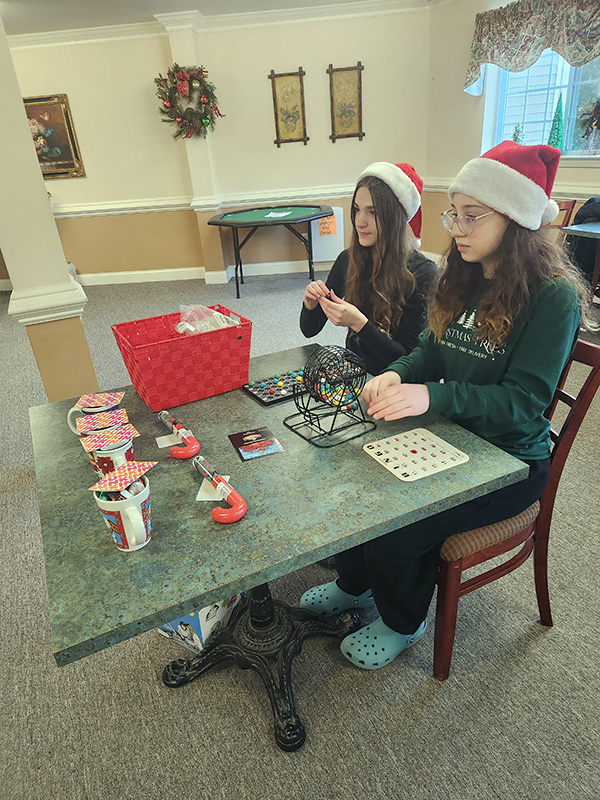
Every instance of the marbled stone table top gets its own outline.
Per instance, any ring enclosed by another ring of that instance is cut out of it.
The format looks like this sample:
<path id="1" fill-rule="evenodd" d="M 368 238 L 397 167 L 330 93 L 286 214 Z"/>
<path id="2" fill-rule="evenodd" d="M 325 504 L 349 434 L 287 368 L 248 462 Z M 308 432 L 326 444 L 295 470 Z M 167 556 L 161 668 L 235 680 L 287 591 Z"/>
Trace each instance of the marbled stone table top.
<path id="1" fill-rule="evenodd" d="M 211 519 L 212 502 L 195 502 L 202 476 L 188 460 L 173 460 L 154 440 L 169 433 L 129 385 L 121 404 L 141 435 L 134 442 L 136 459 L 160 462 L 148 473 L 150 485 L 152 540 L 143 548 L 130 554 L 117 549 L 88 488 L 97 480 L 85 452 L 65 419 L 75 399 L 34 407 L 30 411 L 54 653 L 58 665 L 64 665 L 216 601 L 281 576 L 404 525 L 526 477 L 529 467 L 455 424 L 432 415 L 386 423 L 360 437 L 328 449 L 316 447 L 284 426 L 283 419 L 297 411 L 293 400 L 265 408 L 241 389 L 173 409 L 173 416 L 199 439 L 202 453 L 217 472 L 231 476 L 230 483 L 248 503 L 248 512 L 239 522 L 224 526 Z M 399 480 L 362 450 L 364 444 L 422 426 L 469 455 L 470 462 L 409 484 Z M 242 462 L 229 441 L 228 434 L 268 426 L 285 451 Z M 285 370 L 301 368 L 316 344 L 250 360 L 250 379 L 259 379 Z"/>

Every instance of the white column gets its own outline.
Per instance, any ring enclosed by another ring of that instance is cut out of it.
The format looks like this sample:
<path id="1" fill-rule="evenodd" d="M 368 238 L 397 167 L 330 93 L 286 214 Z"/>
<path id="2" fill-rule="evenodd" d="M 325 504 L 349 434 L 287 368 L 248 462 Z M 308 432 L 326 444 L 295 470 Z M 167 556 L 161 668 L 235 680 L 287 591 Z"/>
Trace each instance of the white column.
<path id="1" fill-rule="evenodd" d="M 194 137 L 184 140 L 193 192 L 192 207 L 197 211 L 210 211 L 216 209 L 219 204 L 215 167 L 211 144 L 211 134 L 209 131 L 206 137 Z M 161 14 L 154 16 L 167 29 L 173 62 L 183 66 L 201 65 L 200 58 L 198 34 L 201 28 L 202 16 L 197 10 L 188 12 Z"/>
<path id="2" fill-rule="evenodd" d="M 193 194 L 191 205 L 196 214 L 204 257 L 205 279 L 206 283 L 222 283 L 227 281 L 226 264 L 221 246 L 219 229 L 206 224 L 207 220 L 218 211 L 220 203 L 217 179 L 217 167 L 213 153 L 211 139 L 212 133 L 208 132 L 206 137 L 194 137 L 184 140 Z M 168 33 L 172 60 L 180 66 L 201 66 L 200 41 L 198 36 L 201 32 L 203 17 L 198 11 L 154 15 L 156 19 L 163 25 Z"/>
<path id="3" fill-rule="evenodd" d="M 5 155 L 0 161 L 0 246 L 13 289 L 7 310 L 25 326 L 49 402 L 75 397 L 79 394 L 98 391 L 98 384 L 81 319 L 83 308 L 87 298 L 82 288 L 69 274 L 62 246 L 35 151 L 3 24 L 0 18 L 0 137 Z"/>
<path id="4" fill-rule="evenodd" d="M 9 155 L 0 160 L 0 245 L 13 288 L 8 311 L 25 324 L 30 324 L 81 315 L 87 297 L 80 285 L 70 276 L 44 182 L 33 144 L 26 115 L 3 24 L 0 18 L 0 135 L 4 153 Z"/>

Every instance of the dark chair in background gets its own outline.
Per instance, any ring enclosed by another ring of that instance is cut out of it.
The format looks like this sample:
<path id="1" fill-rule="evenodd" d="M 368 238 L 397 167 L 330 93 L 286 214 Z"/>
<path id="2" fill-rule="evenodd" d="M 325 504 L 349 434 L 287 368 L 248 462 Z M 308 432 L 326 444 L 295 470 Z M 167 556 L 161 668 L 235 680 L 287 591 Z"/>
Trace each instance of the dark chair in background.
<path id="1" fill-rule="evenodd" d="M 547 568 L 548 540 L 555 499 L 562 471 L 573 442 L 588 409 L 600 384 L 600 346 L 578 340 L 573 354 L 563 373 L 547 415 L 551 420 L 559 401 L 564 403 L 570 408 L 559 433 L 551 430 L 552 447 L 550 476 L 542 498 L 519 515 L 502 522 L 452 536 L 444 544 L 441 551 L 435 625 L 433 675 L 440 680 L 445 680 L 449 674 L 453 648 L 459 598 L 511 572 L 527 560 L 530 554 L 534 553 L 534 576 L 541 623 L 547 626 L 552 625 L 548 587 Z M 591 367 L 584 384 L 575 397 L 564 390 L 565 381 L 574 361 Z M 508 552 L 521 545 L 521 549 L 507 561 L 472 578 L 462 580 L 463 571 Z"/>

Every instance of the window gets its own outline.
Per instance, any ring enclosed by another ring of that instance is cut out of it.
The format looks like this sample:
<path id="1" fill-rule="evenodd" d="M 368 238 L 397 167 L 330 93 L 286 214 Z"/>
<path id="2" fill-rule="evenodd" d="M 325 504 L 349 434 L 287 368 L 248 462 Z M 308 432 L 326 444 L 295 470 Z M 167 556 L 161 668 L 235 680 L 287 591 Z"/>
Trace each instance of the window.
<path id="1" fill-rule="evenodd" d="M 582 67 L 571 67 L 562 57 L 550 50 L 546 50 L 532 67 L 517 73 L 507 72 L 493 65 L 486 65 L 485 110 L 482 153 L 506 139 L 512 139 L 517 124 L 521 125 L 524 145 L 547 143 L 560 94 L 562 96 L 563 112 L 564 154 L 574 156 L 595 156 L 600 158 L 600 143 L 583 139 L 581 129 L 575 124 L 582 107 L 588 106 L 600 96 L 600 58 L 596 58 Z"/>

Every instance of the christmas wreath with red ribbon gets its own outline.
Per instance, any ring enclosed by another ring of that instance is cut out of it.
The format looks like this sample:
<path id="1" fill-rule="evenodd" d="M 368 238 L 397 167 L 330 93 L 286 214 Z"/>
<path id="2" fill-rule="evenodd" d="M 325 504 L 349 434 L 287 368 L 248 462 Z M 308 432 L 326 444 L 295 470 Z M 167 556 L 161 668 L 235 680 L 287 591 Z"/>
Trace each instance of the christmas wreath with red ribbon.
<path id="1" fill-rule="evenodd" d="M 161 74 L 153 80 L 157 86 L 156 95 L 162 102 L 159 112 L 163 117 L 162 121 L 177 126 L 173 138 L 190 138 L 194 136 L 206 137 L 207 130 L 213 130 L 218 117 L 224 117 L 217 105 L 216 88 L 207 78 L 208 73 L 203 66 L 181 67 L 174 63 L 164 78 Z"/>

